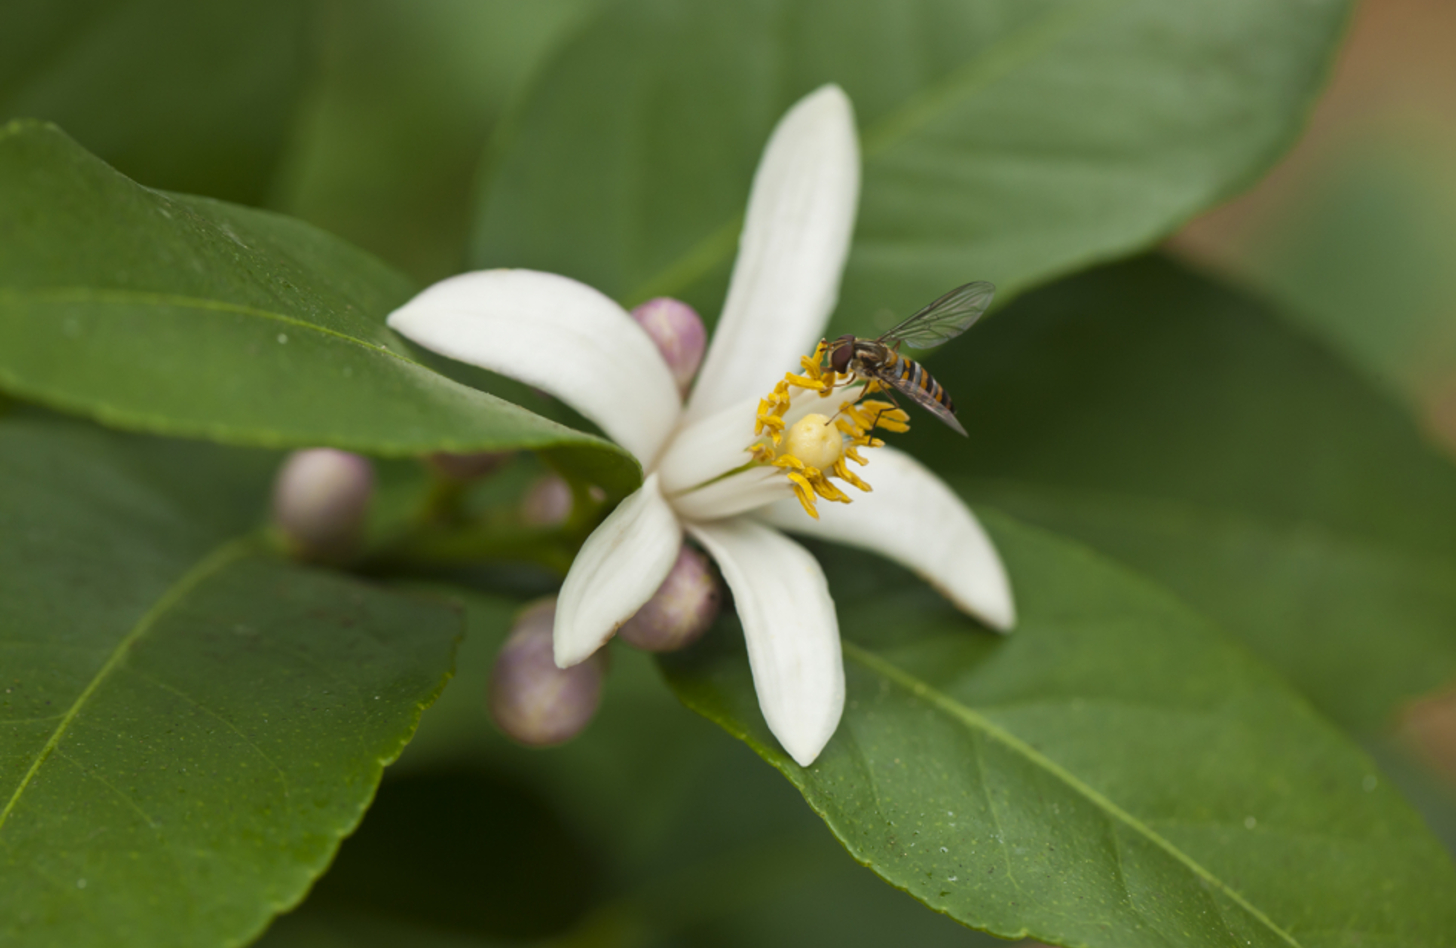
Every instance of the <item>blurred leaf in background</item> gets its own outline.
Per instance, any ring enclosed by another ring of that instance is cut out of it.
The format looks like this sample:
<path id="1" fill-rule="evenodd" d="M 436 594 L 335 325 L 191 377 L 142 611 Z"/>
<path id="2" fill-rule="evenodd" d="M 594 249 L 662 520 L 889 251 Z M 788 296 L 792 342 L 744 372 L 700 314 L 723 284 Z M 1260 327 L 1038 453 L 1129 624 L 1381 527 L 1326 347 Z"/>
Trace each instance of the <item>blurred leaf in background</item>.
<path id="1" fill-rule="evenodd" d="M 631 305 L 653 295 L 680 295 L 716 319 L 753 169 L 769 130 L 792 102 L 823 83 L 838 82 L 854 102 L 863 145 L 864 185 L 856 235 L 834 330 L 866 331 L 973 277 L 995 281 L 1003 296 L 1157 239 L 1262 171 L 1292 139 L 1322 82 L 1349 8 L 1345 2 L 1290 4 L 1250 0 L 1216 3 L 917 0 L 750 0 L 726 5 L 680 0 L 626 0 L 608 7 L 551 59 L 547 73 L 503 127 L 488 158 L 471 250 L 473 266 L 525 266 L 565 273 Z"/>
<path id="2" fill-rule="evenodd" d="M 1193 223 L 1172 242 L 1177 250 L 1269 292 L 1293 315 L 1347 353 L 1353 362 L 1404 398 L 1438 438 L 1456 452 L 1456 261 L 1456 58 L 1450 54 L 1456 30 L 1456 7 L 1445 0 L 1368 0 L 1362 5 L 1328 91 L 1315 115 L 1310 133 L 1273 174 L 1246 196 Z"/>
<path id="3" fill-rule="evenodd" d="M 542 58 L 599 4 L 599 0 L 357 0 L 323 0 L 319 5 L 320 61 L 273 206 L 353 241 L 423 281 L 432 281 L 463 269 L 473 176 L 490 134 L 513 95 L 529 81 Z"/>
<path id="4" fill-rule="evenodd" d="M 0 122 L 14 117 L 53 120 L 95 154 L 146 185 L 256 205 L 265 201 L 290 132 L 309 66 L 310 4 L 296 0 L 198 2 L 194 0 L 8 0 L 0 6 Z"/>
<path id="5" fill-rule="evenodd" d="M 1086 542 L 1149 575 L 1214 619 L 1279 670 L 1333 720 L 1362 735 L 1393 726 L 1400 706 L 1456 675 L 1456 469 L 1423 439 L 1401 405 L 1301 327 L 1289 325 L 1275 309 L 1162 259 L 1146 258 L 1086 272 L 1032 293 L 927 362 L 956 398 L 971 440 L 923 423 L 907 436 L 908 447 L 972 497 Z"/>

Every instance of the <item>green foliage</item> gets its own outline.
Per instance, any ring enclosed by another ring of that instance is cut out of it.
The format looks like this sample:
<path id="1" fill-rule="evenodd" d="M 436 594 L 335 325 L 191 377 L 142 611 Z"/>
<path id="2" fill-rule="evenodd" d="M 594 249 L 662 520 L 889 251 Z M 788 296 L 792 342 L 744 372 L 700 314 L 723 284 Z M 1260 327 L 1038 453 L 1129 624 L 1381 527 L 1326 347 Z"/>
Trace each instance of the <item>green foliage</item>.
<path id="1" fill-rule="evenodd" d="M 357 945 L 967 945 L 990 939 L 960 926 L 1078 946 L 1446 946 L 1456 941 L 1456 869 L 1386 775 L 1396 774 L 1447 835 L 1450 795 L 1406 773 L 1380 732 L 1401 703 L 1456 676 L 1456 474 L 1396 407 L 1330 353 L 1243 296 L 1156 259 L 1063 275 L 1146 246 L 1253 178 L 1296 133 L 1325 70 L 1349 3 L 996 0 L 542 0 L 193 4 L 169 0 L 26 2 L 0 10 L 0 120 L 0 204 L 0 920 L 4 945 L 240 945 L 288 910 L 260 943 L 275 948 Z M 762 723 L 734 619 L 662 665 L 617 645 L 603 714 L 577 742 L 545 752 L 516 746 L 489 728 L 483 700 L 493 658 L 521 602 L 557 580 L 510 557 L 558 567 L 617 496 L 639 483 L 638 462 L 523 386 L 419 352 L 384 325 L 417 284 L 317 223 L 427 280 L 471 263 L 532 266 L 578 277 L 628 303 L 667 293 L 717 313 L 754 167 L 771 127 L 796 98 L 834 81 L 855 101 L 866 163 L 859 224 L 834 329 L 867 332 L 969 278 L 995 280 L 1005 299 L 1046 282 L 928 362 L 960 406 L 969 441 L 921 416 L 902 443 L 979 507 L 1006 558 L 1023 621 L 1007 638 L 980 629 L 922 583 L 866 555 L 821 548 L 845 637 L 849 700 L 837 735 L 809 769 L 785 758 Z M 260 531 L 277 454 L 254 449 L 331 445 L 384 458 L 359 576 L 281 560 Z M 481 486 L 447 482 L 413 461 L 434 451 L 520 450 L 545 454 Z M 546 468 L 569 475 L 580 506 L 562 527 L 524 525 L 519 495 Z M 459 600 L 470 623 L 458 677 L 429 711 L 454 662 L 459 615 L 440 600 Z M 1319 714 L 1379 749 L 1379 767 Z M 310 223 L 213 199 L 271 204 Z M 35 406 L 147 435 L 108 433 Z"/>
<path id="2" fill-rule="evenodd" d="M 0 385 L 28 399 L 132 429 L 253 445 L 282 446 L 328 445 L 386 455 L 526 447 L 562 450 L 566 460 L 611 489 L 632 486 L 638 477 L 636 462 L 617 448 L 452 380 L 416 361 L 382 319 L 413 291 L 407 281 L 372 258 L 308 226 L 273 214 L 141 188 L 90 156 L 53 127 L 17 122 L 0 131 L 0 350 Z"/>
<path id="3" fill-rule="evenodd" d="M 262 203 L 269 193 L 307 73 L 309 4 L 283 0 L 242 3 L 198 3 L 191 0 L 9 0 L 0 7 L 0 119 L 29 118 L 54 121 L 107 162 L 146 185 L 254 204 Z"/>
<path id="4" fill-rule="evenodd" d="M 491 131 L 513 95 L 552 47 L 596 4 L 596 0 L 409 0 L 334 0 L 321 4 L 321 47 L 315 86 L 299 134 L 289 150 L 273 206 L 353 242 L 423 280 L 435 280 L 461 270 L 472 208 L 464 199 Z"/>
<path id="5" fill-rule="evenodd" d="M 1423 441 L 1414 425 L 1384 393 L 1257 303 L 1160 261 L 1146 260 L 1090 273 L 1030 295 L 928 363 L 955 397 L 972 438 L 968 442 L 925 422 L 916 426 L 907 448 L 951 476 L 970 495 L 1087 542 L 1157 579 L 1268 659 L 1330 716 L 1349 727 L 1368 730 L 1386 724 L 1399 703 L 1438 687 L 1456 674 L 1456 470 Z"/>
<path id="6" fill-rule="evenodd" d="M 272 913 L 297 901 L 368 806 L 383 766 L 398 754 L 450 672 L 460 619 L 447 607 L 275 559 L 251 535 L 271 459 L 210 448 L 132 439 L 18 417 L 0 424 L 0 637 L 5 658 L 0 713 L 0 887 L 6 894 L 0 941 L 15 946 L 234 944 L 259 930 Z"/>
<path id="7" fill-rule="evenodd" d="M 632 304 L 655 294 L 682 296 L 715 314 L 756 160 L 772 126 L 793 101 L 824 82 L 841 83 L 855 103 L 864 147 L 864 194 L 839 324 L 866 331 L 878 309 L 904 313 L 949 287 L 977 278 L 993 280 L 1006 294 L 1087 263 L 1142 247 L 1249 180 L 1291 139 L 1318 87 L 1348 3 L 1275 4 L 1254 0 L 1209 4 L 1139 0 L 1117 3 L 773 0 L 711 5 L 687 0 L 637 0 L 615 5 L 559 53 L 502 137 L 490 162 L 472 258 L 477 266 L 526 266 L 569 274 Z"/>
<path id="8" fill-rule="evenodd" d="M 814 765 L 801 769 L 780 750 L 760 719 L 741 639 L 722 633 L 716 654 L 694 653 L 670 664 L 672 683 L 684 701 L 743 738 L 796 786 L 855 857 L 940 912 L 999 935 L 1092 946 L 1190 945 L 1336 945 L 1368 937 L 1379 943 L 1438 947 L 1456 938 L 1456 871 L 1415 814 L 1378 776 L 1376 767 L 1245 654 L 1223 642 L 1211 625 L 1176 600 L 1089 551 L 997 516 L 986 518 L 1017 586 L 1023 613 L 1016 632 L 1003 638 L 974 627 L 930 591 L 860 554 L 826 555 L 845 642 L 848 679 L 845 719 Z"/>
<path id="9" fill-rule="evenodd" d="M 786 947 L 830 943 L 848 948 L 909 944 L 922 948 L 963 948 L 1001 944 L 924 909 L 855 864 L 805 807 L 796 792 L 737 742 L 697 716 L 684 713 L 647 655 L 614 647 L 610 685 L 600 714 L 580 740 L 546 752 L 512 745 L 489 726 L 481 700 L 491 665 L 517 604 L 456 590 L 466 603 L 468 628 L 450 688 L 425 714 L 417 736 L 381 787 L 378 802 L 304 907 L 276 922 L 259 948 L 324 948 L 407 944 L 437 948 L 472 948 L 507 943 L 641 946 L 651 948 L 686 945 Z M 446 908 L 437 893 L 454 892 L 463 882 L 472 891 Z M 475 833 L 489 829 L 489 845 Z"/>

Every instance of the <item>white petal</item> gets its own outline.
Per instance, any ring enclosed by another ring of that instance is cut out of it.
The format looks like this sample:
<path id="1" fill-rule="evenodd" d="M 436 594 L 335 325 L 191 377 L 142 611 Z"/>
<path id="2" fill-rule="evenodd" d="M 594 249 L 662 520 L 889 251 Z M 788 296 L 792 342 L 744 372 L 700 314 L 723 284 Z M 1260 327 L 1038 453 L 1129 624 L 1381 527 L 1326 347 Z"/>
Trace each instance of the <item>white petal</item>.
<path id="1" fill-rule="evenodd" d="M 669 497 L 670 504 L 682 520 L 699 522 L 722 519 L 760 508 L 794 495 L 791 485 L 784 473 L 775 468 L 753 468 L 724 478 L 706 486 Z"/>
<path id="2" fill-rule="evenodd" d="M 655 469 L 661 475 L 664 493 L 671 494 L 709 481 L 750 461 L 747 449 L 757 439 L 753 431 L 759 399 L 755 396 L 741 401 L 695 422 L 685 424 L 671 437 Z"/>
<path id="3" fill-rule="evenodd" d="M 718 564 L 731 591 L 743 627 L 757 695 L 768 726 L 791 756 L 802 766 L 810 765 L 836 730 L 844 705 L 844 675 L 836 614 L 823 572 L 814 558 L 798 544 L 768 527 L 743 518 L 708 524 L 689 525 L 688 529 Z"/>
<path id="4" fill-rule="evenodd" d="M 797 368 L 799 357 L 810 353 L 833 310 L 852 235 L 859 190 L 860 160 L 852 106 L 840 87 L 828 85 L 805 97 L 783 117 L 769 140 L 754 179 L 739 250 L 723 312 L 689 402 L 688 415 L 693 419 L 705 417 L 747 396 L 762 397 L 785 370 Z"/>
<path id="5" fill-rule="evenodd" d="M 853 502 L 849 504 L 819 504 L 820 520 L 809 519 L 796 501 L 780 502 L 754 515 L 780 528 L 818 538 L 827 539 L 879 553 L 917 572 L 962 610 L 1000 631 L 1010 631 L 1016 623 L 1015 608 L 1009 581 L 996 550 L 969 508 L 941 479 L 907 455 L 888 447 L 863 452 L 869 462 L 861 473 L 874 490 L 867 494 L 845 487 Z"/>
<path id="6" fill-rule="evenodd" d="M 681 547 L 681 529 L 677 519 L 661 494 L 654 474 L 634 493 L 624 500 L 587 539 L 569 570 L 558 597 L 554 628 L 555 663 L 563 669 L 582 662 L 603 645 L 627 619 L 648 601 L 668 575 Z"/>
<path id="7" fill-rule="evenodd" d="M 466 273 L 434 284 L 389 316 L 388 324 L 407 338 L 434 352 L 514 378 L 543 390 L 567 403 L 642 461 L 651 462 L 680 414 L 680 401 L 672 375 L 651 339 L 619 305 L 595 289 L 563 276 L 535 271 L 501 269 Z"/>

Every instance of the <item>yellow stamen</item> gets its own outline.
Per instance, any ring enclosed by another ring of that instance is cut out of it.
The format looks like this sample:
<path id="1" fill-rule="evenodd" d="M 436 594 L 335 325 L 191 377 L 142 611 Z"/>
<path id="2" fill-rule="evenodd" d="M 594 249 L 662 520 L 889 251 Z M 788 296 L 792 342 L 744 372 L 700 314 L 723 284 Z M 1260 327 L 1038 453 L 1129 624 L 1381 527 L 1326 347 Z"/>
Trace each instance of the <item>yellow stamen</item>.
<path id="1" fill-rule="evenodd" d="M 863 466 L 868 462 L 859 449 L 881 447 L 885 442 L 872 434 L 875 428 L 896 432 L 908 430 L 909 416 L 889 401 L 865 398 L 886 388 L 874 379 L 864 380 L 856 399 L 844 402 L 835 415 L 806 414 L 790 426 L 784 419 L 799 393 L 816 392 L 823 398 L 848 383 L 861 383 L 852 373 L 840 375 L 824 364 L 829 345 L 821 340 L 812 355 L 800 358 L 802 374 L 787 373 L 758 404 L 754 426 L 755 443 L 747 448 L 753 462 L 778 468 L 788 481 L 805 512 L 818 520 L 817 500 L 846 503 L 852 500 L 831 478 L 868 493 L 872 487 L 849 469 L 848 461 Z"/>
<path id="2" fill-rule="evenodd" d="M 801 474 L 791 472 L 787 475 L 804 510 L 814 519 L 819 519 L 815 499 L 815 494 L 809 481 Z"/>
<path id="3" fill-rule="evenodd" d="M 843 457 L 832 467 L 835 475 L 851 485 L 864 492 L 871 492 L 873 488 L 848 469 Z M 861 458 L 860 463 L 864 463 Z"/>

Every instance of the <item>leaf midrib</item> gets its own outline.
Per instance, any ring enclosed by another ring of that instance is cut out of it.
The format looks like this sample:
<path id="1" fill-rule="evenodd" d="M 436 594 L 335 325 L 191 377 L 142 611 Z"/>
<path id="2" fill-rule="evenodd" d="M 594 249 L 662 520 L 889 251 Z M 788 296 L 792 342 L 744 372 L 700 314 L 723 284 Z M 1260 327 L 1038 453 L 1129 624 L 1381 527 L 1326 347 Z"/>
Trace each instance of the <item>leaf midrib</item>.
<path id="1" fill-rule="evenodd" d="M 165 614 L 183 600 L 204 581 L 253 550 L 256 538 L 251 534 L 229 540 L 215 548 L 195 564 L 164 592 L 153 605 L 119 641 L 107 659 L 68 709 L 0 812 L 0 833 L 39 770 L 56 750 L 71 724 L 84 708 L 91 697 L 121 664 L 137 641 L 157 624 Z"/>
<path id="2" fill-rule="evenodd" d="M 913 94 L 861 135 L 863 163 L 867 163 L 964 99 L 973 96 L 1021 65 L 1101 7 L 1123 3 L 1128 0 L 1102 0 L 1098 2 L 1066 3 L 1019 30 L 1002 37 L 980 55 L 955 68 L 943 78 Z M 744 215 L 740 212 L 621 298 L 626 305 L 658 296 L 676 296 L 728 256 L 736 246 Z"/>
<path id="3" fill-rule="evenodd" d="M 57 287 L 37 290 L 0 289 L 0 306 L 7 302 L 70 302 L 121 305 L 136 304 L 179 307 L 245 315 L 270 320 L 292 327 L 332 337 L 420 368 L 427 368 L 421 363 L 386 347 L 300 318 L 256 307 L 214 299 L 151 291 L 73 287 Z"/>
<path id="4" fill-rule="evenodd" d="M 1108 816 L 1144 838 L 1171 856 L 1199 878 L 1217 889 L 1292 948 L 1303 948 L 1298 941 L 1250 902 L 1174 844 L 1058 763 L 984 716 L 949 697 L 922 680 L 848 640 L 841 642 L 844 656 L 870 671 L 901 687 L 972 729 L 981 732 L 1059 780 Z"/>

